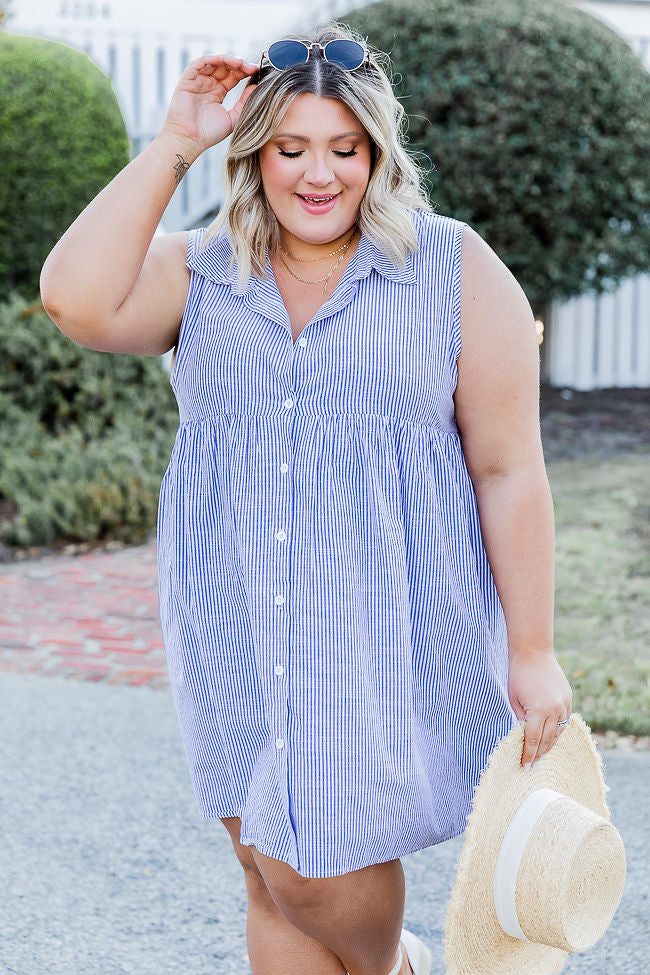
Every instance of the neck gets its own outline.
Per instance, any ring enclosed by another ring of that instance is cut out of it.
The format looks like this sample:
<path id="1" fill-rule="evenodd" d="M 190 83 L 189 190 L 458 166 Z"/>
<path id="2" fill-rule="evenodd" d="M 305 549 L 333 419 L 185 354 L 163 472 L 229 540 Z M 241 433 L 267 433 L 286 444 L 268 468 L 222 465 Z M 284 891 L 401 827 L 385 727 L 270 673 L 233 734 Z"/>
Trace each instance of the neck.
<path id="1" fill-rule="evenodd" d="M 284 228 L 280 228 L 281 235 L 280 242 L 284 251 L 300 260 L 307 261 L 315 261 L 320 258 L 325 258 L 333 251 L 352 239 L 357 230 L 356 223 L 338 237 L 324 243 L 315 243 L 306 241 L 292 234 Z"/>

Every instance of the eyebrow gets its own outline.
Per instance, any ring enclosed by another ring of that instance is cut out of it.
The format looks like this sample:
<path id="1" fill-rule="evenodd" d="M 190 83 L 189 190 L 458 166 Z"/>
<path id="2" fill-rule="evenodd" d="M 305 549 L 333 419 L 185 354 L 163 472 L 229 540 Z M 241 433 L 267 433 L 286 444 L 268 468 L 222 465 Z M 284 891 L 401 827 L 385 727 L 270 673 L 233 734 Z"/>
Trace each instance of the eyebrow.
<path id="1" fill-rule="evenodd" d="M 272 138 L 277 139 L 285 138 L 307 143 L 311 140 L 301 135 L 285 132 L 276 135 Z M 362 137 L 362 133 L 356 130 L 352 130 L 338 135 L 328 141 L 333 142 L 338 141 L 348 137 Z"/>

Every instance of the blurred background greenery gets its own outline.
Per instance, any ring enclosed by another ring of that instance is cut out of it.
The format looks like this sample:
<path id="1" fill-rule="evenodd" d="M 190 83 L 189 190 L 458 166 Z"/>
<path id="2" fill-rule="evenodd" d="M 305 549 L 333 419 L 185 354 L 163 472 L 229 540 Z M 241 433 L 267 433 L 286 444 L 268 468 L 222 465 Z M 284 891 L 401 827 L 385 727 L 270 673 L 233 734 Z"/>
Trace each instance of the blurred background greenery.
<path id="1" fill-rule="evenodd" d="M 411 148 L 430 162 L 429 192 L 439 211 L 466 221 L 488 241 L 520 282 L 535 311 L 541 315 L 552 298 L 569 298 L 588 290 L 601 290 L 636 272 L 650 269 L 650 182 L 647 177 L 650 154 L 650 75 L 624 40 L 598 20 L 562 0 L 419 0 L 415 3 L 385 0 L 349 13 L 345 19 L 381 50 L 389 51 L 396 72 L 397 92 L 409 117 L 408 132 Z"/>

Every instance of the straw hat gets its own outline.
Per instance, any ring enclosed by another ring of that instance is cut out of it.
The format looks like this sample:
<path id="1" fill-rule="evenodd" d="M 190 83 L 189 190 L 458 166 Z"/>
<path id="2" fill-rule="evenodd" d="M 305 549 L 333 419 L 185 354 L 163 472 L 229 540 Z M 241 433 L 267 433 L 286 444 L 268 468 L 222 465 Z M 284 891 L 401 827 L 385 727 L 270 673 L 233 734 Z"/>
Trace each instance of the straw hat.
<path id="1" fill-rule="evenodd" d="M 521 723 L 497 744 L 475 790 L 456 879 L 445 919 L 445 957 L 448 975 L 555 975 L 562 970 L 568 953 L 585 951 L 596 943 L 608 927 L 621 900 L 626 874 L 625 850 L 605 802 L 606 787 L 602 774 L 602 760 L 588 727 L 578 713 L 573 713 L 570 722 L 534 771 L 520 767 L 525 731 Z"/>

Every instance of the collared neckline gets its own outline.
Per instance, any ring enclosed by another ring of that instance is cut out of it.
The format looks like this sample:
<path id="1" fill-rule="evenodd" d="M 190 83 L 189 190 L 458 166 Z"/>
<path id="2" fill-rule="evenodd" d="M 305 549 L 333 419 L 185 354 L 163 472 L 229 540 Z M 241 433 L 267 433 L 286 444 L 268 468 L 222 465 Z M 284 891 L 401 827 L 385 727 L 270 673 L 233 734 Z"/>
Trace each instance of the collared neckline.
<path id="1" fill-rule="evenodd" d="M 366 235 L 362 233 L 356 250 L 344 275 L 348 283 L 366 278 L 375 270 L 386 279 L 404 284 L 414 284 L 416 280 L 414 264 L 414 254 L 410 252 L 402 269 L 390 261 L 375 243 Z M 227 236 L 223 234 L 208 244 L 204 251 L 199 252 L 198 248 L 203 235 L 203 231 L 197 240 L 195 251 L 186 263 L 187 267 L 217 283 L 228 284 L 234 289 L 237 285 L 238 267 L 236 261 L 232 262 L 232 249 Z M 251 276 L 244 295 L 251 291 L 256 291 L 266 282 Z M 267 255 L 267 270 L 272 277 L 271 266 Z"/>

